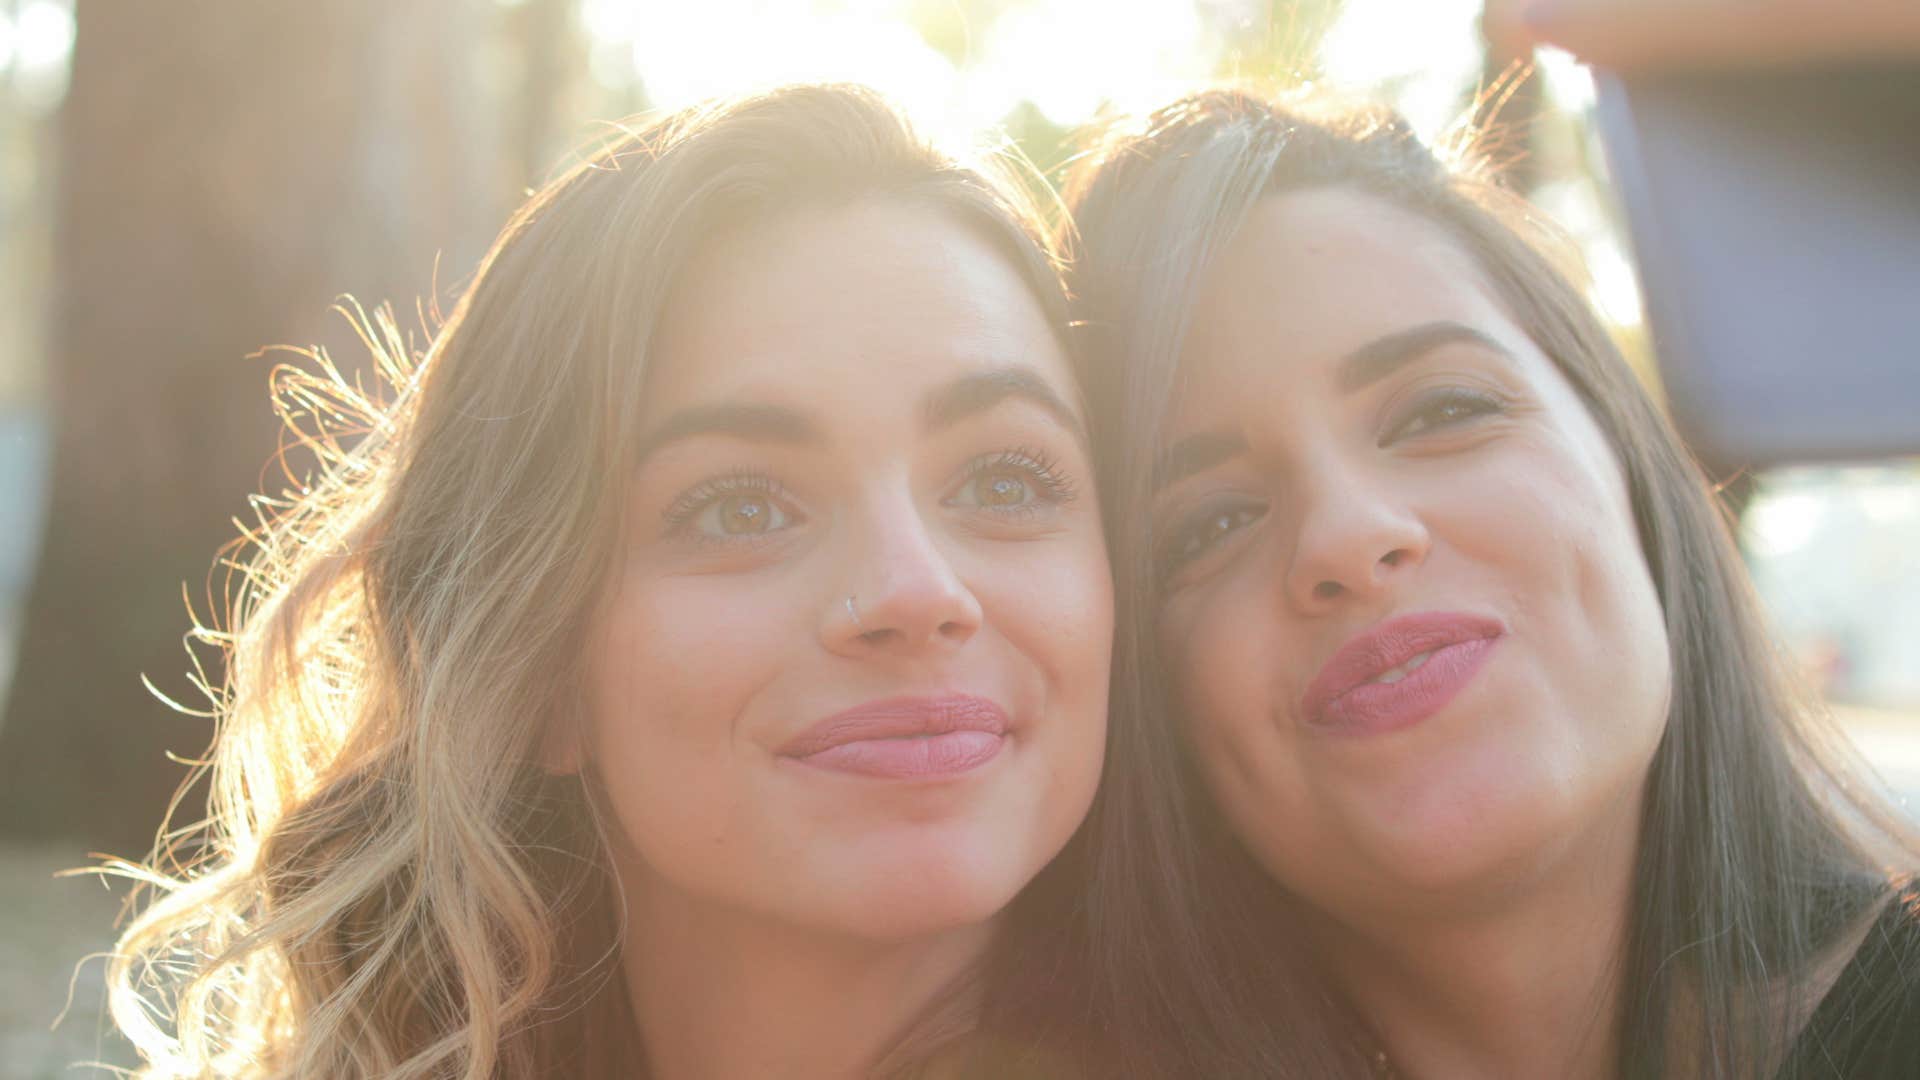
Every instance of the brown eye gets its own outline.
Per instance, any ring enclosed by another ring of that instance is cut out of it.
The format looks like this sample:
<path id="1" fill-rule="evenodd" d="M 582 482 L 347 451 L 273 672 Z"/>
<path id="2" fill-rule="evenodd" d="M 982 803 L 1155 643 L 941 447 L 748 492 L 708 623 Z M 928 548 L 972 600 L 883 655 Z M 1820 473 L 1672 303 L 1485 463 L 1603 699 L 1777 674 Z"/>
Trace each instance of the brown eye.
<path id="1" fill-rule="evenodd" d="M 1017 476 L 1004 473 L 986 473 L 974 479 L 975 495 L 978 505 L 989 508 L 1003 508 L 1020 506 L 1029 499 L 1029 487 L 1025 480 Z"/>
<path id="2" fill-rule="evenodd" d="M 718 523 L 722 532 L 731 535 L 747 535 L 764 533 L 772 527 L 776 514 L 767 496 L 756 494 L 743 494 L 726 497 L 718 503 L 717 510 Z"/>
<path id="3" fill-rule="evenodd" d="M 1399 439 L 1442 430 L 1470 422 L 1482 416 L 1497 414 L 1505 411 L 1505 404 L 1493 395 L 1473 389 L 1456 387 L 1442 389 L 1415 402 L 1413 408 L 1395 422 L 1379 443 L 1383 447 Z"/>
<path id="4" fill-rule="evenodd" d="M 1194 532 L 1188 535 L 1180 553 L 1189 557 L 1208 546 L 1248 520 L 1244 514 L 1231 511 L 1223 511 L 1200 522 Z"/>
<path id="5" fill-rule="evenodd" d="M 1005 518 L 1044 512 L 1074 500 L 1075 489 L 1070 479 L 1043 452 L 1027 449 L 1011 449 L 981 456 L 968 464 L 956 487 L 943 501 L 945 505 L 972 510 L 984 510 Z"/>
<path id="6" fill-rule="evenodd" d="M 755 474 L 739 474 L 718 477 L 700 484 L 682 494 L 662 513 L 671 530 L 678 534 L 716 541 L 751 541 L 801 523 L 804 519 L 798 512 L 793 502 L 771 478 Z"/>
<path id="7" fill-rule="evenodd" d="M 1267 507 L 1256 504 L 1232 504 L 1200 512 L 1175 525 L 1167 542 L 1161 550 L 1158 568 L 1163 579 L 1171 577 L 1187 564 L 1203 556 L 1221 541 L 1265 516 Z"/>
<path id="8" fill-rule="evenodd" d="M 1002 525 L 1046 513 L 1073 501 L 1073 482 L 1042 451 L 1016 448 L 977 456 L 966 464 L 966 469 L 941 504 L 986 514 L 988 519 Z"/>

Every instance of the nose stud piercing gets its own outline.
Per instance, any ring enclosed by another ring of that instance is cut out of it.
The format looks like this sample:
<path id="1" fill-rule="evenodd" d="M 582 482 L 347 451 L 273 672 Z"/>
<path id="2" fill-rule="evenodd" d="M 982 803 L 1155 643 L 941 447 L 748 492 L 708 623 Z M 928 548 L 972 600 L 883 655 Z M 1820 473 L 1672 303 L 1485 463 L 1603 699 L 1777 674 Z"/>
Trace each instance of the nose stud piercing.
<path id="1" fill-rule="evenodd" d="M 844 604 L 849 615 L 858 632 L 864 633 L 864 628 L 858 613 L 855 596 L 851 594 L 845 597 Z"/>

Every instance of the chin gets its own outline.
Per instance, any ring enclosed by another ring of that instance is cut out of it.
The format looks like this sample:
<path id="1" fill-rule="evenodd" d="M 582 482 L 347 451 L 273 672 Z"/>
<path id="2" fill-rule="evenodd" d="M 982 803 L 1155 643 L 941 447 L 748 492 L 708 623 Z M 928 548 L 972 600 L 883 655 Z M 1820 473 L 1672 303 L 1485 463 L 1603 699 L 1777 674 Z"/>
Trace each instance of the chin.
<path id="1" fill-rule="evenodd" d="M 1405 820 L 1377 856 L 1406 890 L 1438 900 L 1451 897 L 1470 903 L 1528 883 L 1567 858 L 1569 842 L 1582 834 L 1555 799 L 1514 790 L 1439 807 Z"/>
<path id="2" fill-rule="evenodd" d="M 1009 858 L 1002 845 L 967 843 L 963 837 L 946 841 L 910 844 L 905 850 L 864 852 L 857 867 L 848 867 L 833 875 L 838 887 L 837 920 L 848 933 L 877 940 L 898 941 L 989 923 L 1009 905 L 1040 868 L 1039 862 L 1026 868 L 1025 861 Z"/>
<path id="3" fill-rule="evenodd" d="M 1449 897 L 1465 899 L 1499 892 L 1525 875 L 1532 860 L 1522 845 L 1447 837 L 1426 844 L 1410 843 L 1403 846 L 1393 871 L 1401 886 L 1412 893 L 1439 899 Z"/>

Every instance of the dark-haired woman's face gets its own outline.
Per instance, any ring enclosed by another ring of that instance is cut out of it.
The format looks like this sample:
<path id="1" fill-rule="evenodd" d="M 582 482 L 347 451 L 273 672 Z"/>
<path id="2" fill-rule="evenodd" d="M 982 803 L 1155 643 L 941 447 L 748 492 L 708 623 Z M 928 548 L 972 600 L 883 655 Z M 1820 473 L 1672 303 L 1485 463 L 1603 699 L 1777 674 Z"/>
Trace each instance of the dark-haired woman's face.
<path id="1" fill-rule="evenodd" d="M 1670 675 L 1662 615 L 1636 536 L 1623 475 L 1601 433 L 1567 382 L 1495 301 L 1470 257 L 1435 224 L 1369 196 L 1326 188 L 1266 199 L 1232 242 L 1202 288 L 1168 425 L 1152 518 L 1164 581 L 1159 637 L 1181 692 L 1196 753 L 1227 816 L 1271 874 L 1335 916 L 1406 903 L 1408 896 L 1479 901 L 1565 865 L 1631 851 L 1643 783 L 1665 724 Z"/>
<path id="2" fill-rule="evenodd" d="M 1102 764 L 1112 613 L 1111 585 L 1077 390 L 1055 332 L 1014 267 L 976 233 L 924 207 L 867 202 L 788 217 L 732 236 L 688 271 L 650 356 L 640 461 L 627 490 L 627 542 L 595 664 L 591 755 L 621 828 L 621 876 L 650 915 L 719 910 L 845 936 L 894 940 L 989 920 L 1059 851 L 1086 814 Z"/>

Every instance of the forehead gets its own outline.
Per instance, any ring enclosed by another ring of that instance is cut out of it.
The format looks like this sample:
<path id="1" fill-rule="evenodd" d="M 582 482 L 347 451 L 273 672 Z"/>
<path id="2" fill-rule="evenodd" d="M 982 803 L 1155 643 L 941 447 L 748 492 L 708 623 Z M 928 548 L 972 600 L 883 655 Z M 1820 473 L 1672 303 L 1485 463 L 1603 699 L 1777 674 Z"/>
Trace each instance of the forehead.
<path id="1" fill-rule="evenodd" d="M 677 287 L 651 348 L 643 416 L 661 415 L 689 401 L 756 396 L 830 411 L 856 390 L 858 398 L 884 398 L 965 374 L 1020 362 L 1033 366 L 1068 393 L 1072 375 L 1043 309 L 1012 262 L 977 232 L 944 210 L 876 198 L 836 207 L 800 210 L 726 235 L 693 261 Z"/>
<path id="2" fill-rule="evenodd" d="M 1529 343 L 1495 299 L 1475 261 L 1443 228 L 1424 218 L 1373 196 L 1342 188 L 1322 188 L 1271 196 L 1259 203 L 1203 278 L 1182 360 L 1185 381 L 1206 381 L 1215 373 L 1236 382 L 1255 373 L 1285 366 L 1295 379 L 1319 371 L 1329 374 L 1341 356 L 1385 334 L 1430 321 L 1457 321 L 1487 333 L 1518 355 Z"/>

